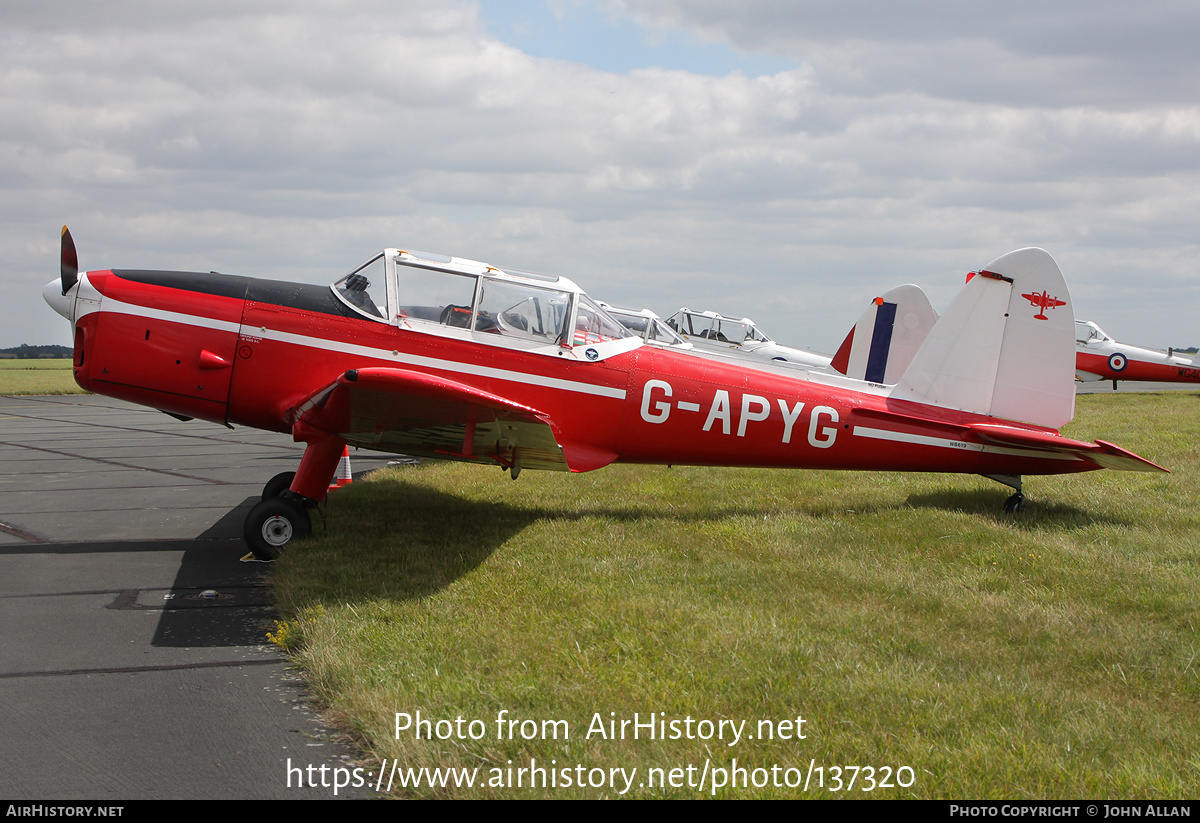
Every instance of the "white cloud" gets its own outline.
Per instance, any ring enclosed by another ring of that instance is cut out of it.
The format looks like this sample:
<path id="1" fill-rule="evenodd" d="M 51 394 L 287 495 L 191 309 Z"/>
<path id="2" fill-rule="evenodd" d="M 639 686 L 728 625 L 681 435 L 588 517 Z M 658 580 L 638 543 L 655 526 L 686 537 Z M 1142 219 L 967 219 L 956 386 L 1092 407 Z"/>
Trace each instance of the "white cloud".
<path id="1" fill-rule="evenodd" d="M 1196 102 L 1200 62 L 1194 46 L 1200 31 L 1200 7 L 1185 0 L 1153 0 L 1132 6 L 1120 0 L 1079 0 L 964 3 L 953 0 L 925 0 L 891 4 L 866 0 L 752 0 L 734 5 L 720 0 L 602 0 L 605 6 L 626 13 L 646 26 L 686 30 L 710 40 L 725 42 L 747 53 L 764 52 L 790 57 L 814 67 L 829 92 L 873 96 L 895 92 L 917 92 L 950 99 L 1018 105 L 1157 105 Z"/>

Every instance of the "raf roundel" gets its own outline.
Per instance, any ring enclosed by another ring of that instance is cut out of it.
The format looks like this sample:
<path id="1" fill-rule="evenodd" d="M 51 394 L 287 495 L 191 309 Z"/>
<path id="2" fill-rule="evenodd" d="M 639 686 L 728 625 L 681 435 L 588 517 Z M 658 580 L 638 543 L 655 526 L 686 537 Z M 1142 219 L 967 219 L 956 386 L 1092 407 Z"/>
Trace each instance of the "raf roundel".
<path id="1" fill-rule="evenodd" d="M 1123 354 L 1118 352 L 1109 356 L 1108 361 L 1109 367 L 1115 372 L 1121 372 L 1127 367 L 1128 363 L 1127 357 Z"/>

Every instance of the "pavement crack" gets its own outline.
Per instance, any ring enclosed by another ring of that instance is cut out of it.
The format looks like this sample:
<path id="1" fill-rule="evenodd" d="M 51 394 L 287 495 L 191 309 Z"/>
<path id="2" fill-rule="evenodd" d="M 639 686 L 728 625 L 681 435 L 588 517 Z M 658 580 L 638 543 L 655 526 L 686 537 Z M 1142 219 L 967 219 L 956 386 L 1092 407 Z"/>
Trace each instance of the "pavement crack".
<path id="1" fill-rule="evenodd" d="M 288 659 L 281 657 L 252 660 L 197 662 L 199 663 L 106 667 L 0 673 L 0 680 L 37 677 L 55 677 L 103 674 L 136 673 L 187 670 L 219 668 L 234 668 L 254 666 L 288 664 Z"/>
<path id="2" fill-rule="evenodd" d="M 48 539 L 36 534 L 6 523 L 0 522 L 0 532 L 13 536 L 31 543 L 40 544 L 46 544 L 50 542 Z"/>

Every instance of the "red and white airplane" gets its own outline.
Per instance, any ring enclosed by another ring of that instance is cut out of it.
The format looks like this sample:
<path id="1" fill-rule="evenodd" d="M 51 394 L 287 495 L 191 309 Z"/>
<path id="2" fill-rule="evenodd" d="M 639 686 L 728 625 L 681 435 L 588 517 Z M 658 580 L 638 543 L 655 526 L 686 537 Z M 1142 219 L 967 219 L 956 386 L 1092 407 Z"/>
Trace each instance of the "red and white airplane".
<path id="1" fill-rule="evenodd" d="M 1000 257 L 969 282 L 917 351 L 897 383 L 887 386 L 832 374 L 722 360 L 671 347 L 645 345 L 567 279 L 499 268 L 470 260 L 388 248 L 328 287 L 216 274 L 117 269 L 79 273 L 75 246 L 63 227 L 61 277 L 43 290 L 48 304 L 74 324 L 74 378 L 86 389 L 188 417 L 284 432 L 307 445 L 297 471 L 273 478 L 245 521 L 244 537 L 257 555 L 271 559 L 292 539 L 310 532 L 309 509 L 324 498 L 345 445 L 503 467 L 515 478 L 522 469 L 590 471 L 614 462 L 975 473 L 1014 487 L 1005 509 L 1022 509 L 1021 476 L 1110 469 L 1164 471 L 1159 466 L 1107 442 L 1083 443 L 1057 434 L 1074 413 L 1072 317 L 1064 279 L 1049 253 L 1027 248 Z M 1022 293 L 1058 294 L 1065 308 L 1040 321 Z"/>
<path id="2" fill-rule="evenodd" d="M 1115 389 L 1118 380 L 1193 383 L 1200 383 L 1200 356 L 1176 354 L 1173 350 L 1161 351 L 1132 346 L 1115 341 L 1093 322 L 1076 320 L 1076 372 L 1078 379 L 1087 382 L 1111 380 Z"/>

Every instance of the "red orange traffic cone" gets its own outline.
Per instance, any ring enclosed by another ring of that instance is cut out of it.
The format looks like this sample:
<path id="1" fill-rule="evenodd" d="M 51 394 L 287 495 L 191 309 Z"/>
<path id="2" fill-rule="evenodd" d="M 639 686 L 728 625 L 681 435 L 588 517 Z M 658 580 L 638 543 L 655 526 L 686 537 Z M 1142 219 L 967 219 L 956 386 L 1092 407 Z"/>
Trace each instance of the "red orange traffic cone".
<path id="1" fill-rule="evenodd" d="M 334 477 L 329 487 L 330 490 L 348 485 L 353 482 L 348 446 L 345 446 Z"/>

